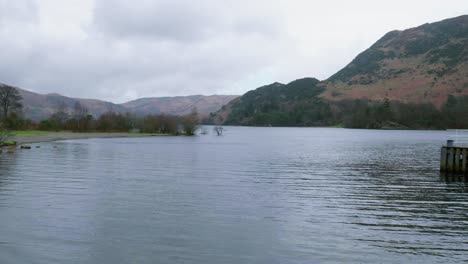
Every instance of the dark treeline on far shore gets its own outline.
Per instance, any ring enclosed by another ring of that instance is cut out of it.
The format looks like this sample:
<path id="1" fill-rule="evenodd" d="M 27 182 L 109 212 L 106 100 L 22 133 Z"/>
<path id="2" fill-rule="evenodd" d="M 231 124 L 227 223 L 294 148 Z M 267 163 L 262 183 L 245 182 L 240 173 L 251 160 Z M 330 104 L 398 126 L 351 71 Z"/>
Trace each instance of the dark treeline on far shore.
<path id="1" fill-rule="evenodd" d="M 303 127 L 324 126 L 335 126 L 349 128 L 382 129 L 459 129 L 468 127 L 468 96 L 456 96 L 450 95 L 445 103 L 440 107 L 427 103 L 417 104 L 386 100 L 378 101 L 372 101 L 365 99 L 348 99 L 337 101 L 329 101 L 317 97 L 292 104 L 275 103 L 274 101 L 258 102 L 248 105 L 244 102 L 235 104 L 232 111 L 224 123 L 226 125 Z"/>
<path id="2" fill-rule="evenodd" d="M 417 104 L 413 103 L 405 103 L 394 101 L 385 100 L 378 102 L 374 102 L 366 100 L 348 100 L 337 102 L 335 110 L 337 109 L 335 122 L 340 122 L 344 127 L 353 128 L 368 128 L 372 129 L 389 128 L 429 129 L 459 129 L 468 127 L 468 115 L 466 114 L 468 109 L 468 97 L 457 97 L 449 95 L 448 99 L 442 107 L 438 108 L 432 104 L 428 103 Z"/>
<path id="3" fill-rule="evenodd" d="M 17 130 L 26 130 L 63 131 L 88 132 L 135 132 L 165 134 L 180 135 L 194 135 L 198 127 L 199 119 L 196 109 L 184 116 L 174 116 L 161 114 L 155 115 L 139 116 L 128 113 L 118 113 L 111 111 L 105 113 L 96 118 L 89 113 L 88 109 L 78 102 L 73 107 L 69 107 L 64 103 L 59 104 L 55 110 L 48 119 L 36 122 L 23 118 L 22 110 L 23 106 L 21 102 L 22 98 L 17 89 L 11 86 L 5 85 L 0 85 L 0 108 L 1 114 L 0 129 Z"/>

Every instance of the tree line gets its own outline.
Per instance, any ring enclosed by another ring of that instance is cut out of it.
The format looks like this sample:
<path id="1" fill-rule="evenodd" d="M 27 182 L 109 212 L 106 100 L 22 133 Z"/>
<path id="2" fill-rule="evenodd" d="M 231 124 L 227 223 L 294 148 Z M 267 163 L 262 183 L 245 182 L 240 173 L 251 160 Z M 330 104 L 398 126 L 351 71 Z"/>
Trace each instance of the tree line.
<path id="1" fill-rule="evenodd" d="M 256 106 L 256 111 L 242 108 L 236 112 L 232 112 L 224 124 L 231 125 L 262 126 L 301 126 L 305 127 L 322 126 L 333 126 L 349 128 L 382 129 L 382 128 L 397 129 L 455 129 L 468 128 L 468 96 L 456 96 L 450 95 L 444 106 L 438 107 L 429 103 L 404 103 L 385 99 L 381 101 L 373 101 L 365 99 L 351 99 L 336 101 L 330 101 L 319 98 L 313 98 L 289 104 L 284 108 L 280 105 L 270 106 L 266 109 Z"/>
<path id="2" fill-rule="evenodd" d="M 456 96 L 450 95 L 444 105 L 438 108 L 432 104 L 427 103 L 423 104 L 403 103 L 386 99 L 381 101 L 372 101 L 364 99 L 333 101 L 323 100 L 315 97 L 306 101 L 301 101 L 284 109 L 272 106 L 261 108 L 252 115 L 247 111 L 235 113 L 240 116 L 244 115 L 249 117 L 247 123 L 236 123 L 234 119 L 226 124 L 235 125 L 268 126 L 340 126 L 348 128 L 366 128 L 370 129 L 391 128 L 430 129 L 456 129 L 468 127 L 468 96 Z M 0 128 L 15 130 L 35 129 L 53 131 L 59 131 L 64 130 L 82 132 L 127 132 L 131 131 L 147 133 L 177 134 L 194 135 L 199 126 L 199 119 L 196 109 L 184 116 L 176 116 L 163 114 L 140 116 L 129 113 L 121 113 L 109 111 L 97 117 L 93 116 L 85 106 L 78 102 L 71 108 L 64 103 L 59 104 L 50 117 L 37 123 L 23 118 L 22 109 L 22 98 L 18 90 L 11 86 L 0 84 L 0 111 L 1 117 Z"/>
<path id="3" fill-rule="evenodd" d="M 449 95 L 448 99 L 445 104 L 438 108 L 434 105 L 429 103 L 423 103 L 419 104 L 413 103 L 404 103 L 396 101 L 391 101 L 387 99 L 378 102 L 366 100 L 347 100 L 336 102 L 335 108 L 331 110 L 332 115 L 332 120 L 336 123 L 342 124 L 342 126 L 350 128 L 367 128 L 371 129 L 388 128 L 432 129 L 462 129 L 468 127 L 468 96 L 457 96 Z"/>
<path id="4" fill-rule="evenodd" d="M 194 135 L 198 127 L 198 115 L 196 109 L 193 109 L 191 113 L 183 116 L 178 116 L 161 114 L 141 116 L 129 113 L 121 113 L 110 111 L 104 113 L 96 118 L 90 114 L 87 108 L 83 106 L 80 102 L 76 102 L 73 108 L 69 110 L 66 105 L 62 104 L 49 118 L 41 121 L 38 125 L 39 130 L 57 131 L 62 130 L 81 132 L 136 132 L 181 135 Z"/>
<path id="5" fill-rule="evenodd" d="M 14 87 L 6 85 L 0 85 L 1 128 L 12 130 L 24 130 L 35 129 L 47 131 L 61 131 L 92 132 L 136 132 L 181 135 L 194 135 L 199 125 L 198 112 L 194 108 L 191 113 L 183 116 L 178 116 L 161 114 L 153 115 L 140 116 L 129 113 L 121 113 L 109 111 L 95 118 L 86 107 L 77 101 L 72 108 L 62 102 L 58 105 L 50 117 L 37 123 L 23 118 L 22 110 L 23 106 L 21 102 L 22 98 L 18 90 Z"/>

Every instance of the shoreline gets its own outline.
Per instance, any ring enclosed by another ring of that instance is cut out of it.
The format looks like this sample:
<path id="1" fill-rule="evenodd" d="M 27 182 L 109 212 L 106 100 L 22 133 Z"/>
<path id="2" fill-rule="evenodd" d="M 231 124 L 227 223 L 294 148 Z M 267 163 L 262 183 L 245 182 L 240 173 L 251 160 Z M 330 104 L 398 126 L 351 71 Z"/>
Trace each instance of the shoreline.
<path id="1" fill-rule="evenodd" d="M 25 144 L 29 144 L 38 143 L 58 141 L 67 140 L 84 139 L 111 138 L 131 138 L 144 137 L 163 136 L 167 136 L 164 134 L 140 134 L 136 133 L 102 132 L 89 132 L 91 133 L 83 132 L 53 132 L 44 134 L 21 136 L 14 136 L 10 139 L 16 141 L 17 146 Z"/>

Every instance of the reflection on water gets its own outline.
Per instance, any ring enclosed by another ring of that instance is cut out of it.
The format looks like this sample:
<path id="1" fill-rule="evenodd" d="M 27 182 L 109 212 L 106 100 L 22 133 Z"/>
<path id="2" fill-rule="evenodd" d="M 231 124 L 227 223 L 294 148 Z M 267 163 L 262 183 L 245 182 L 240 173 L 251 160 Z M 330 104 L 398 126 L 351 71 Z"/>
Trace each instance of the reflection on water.
<path id="1" fill-rule="evenodd" d="M 243 128 L 231 127 L 225 136 L 169 137 L 82 140 L 42 144 L 40 149 L 0 155 L 0 263 L 317 263 L 444 263 L 468 261 L 468 200 L 466 177 L 440 175 L 438 170 L 440 146 L 446 138 L 445 132 L 417 131 L 383 131 L 293 128 Z"/>
<path id="2" fill-rule="evenodd" d="M 455 183 L 459 182 L 460 183 L 464 183 L 468 182 L 468 175 L 454 174 L 445 172 L 441 172 L 440 175 L 442 180 L 443 180 L 449 184 L 451 183 Z"/>
<path id="3" fill-rule="evenodd" d="M 468 193 L 468 177 L 467 175 L 453 174 L 444 172 L 440 172 L 440 177 L 441 181 L 445 181 L 450 189 L 455 191 L 457 192 L 461 192 Z"/>

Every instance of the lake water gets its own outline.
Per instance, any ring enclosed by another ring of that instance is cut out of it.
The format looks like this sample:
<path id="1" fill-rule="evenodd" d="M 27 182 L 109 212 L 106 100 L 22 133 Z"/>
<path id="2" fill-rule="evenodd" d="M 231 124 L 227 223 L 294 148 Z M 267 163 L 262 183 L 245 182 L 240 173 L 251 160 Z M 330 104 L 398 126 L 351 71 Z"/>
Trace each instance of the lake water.
<path id="1" fill-rule="evenodd" d="M 192 137 L 164 137 L 80 140 L 33 144 L 33 149 L 0 154 L 0 263 L 278 263 L 452 263 L 468 261 L 468 187 L 465 178 L 441 177 L 438 172 L 440 148 L 447 136 L 447 131 L 381 131 L 314 128 L 252 128 L 228 127 L 223 137 L 208 135 Z"/>

